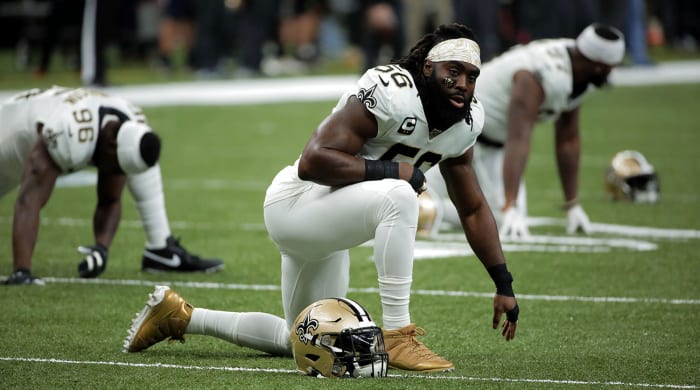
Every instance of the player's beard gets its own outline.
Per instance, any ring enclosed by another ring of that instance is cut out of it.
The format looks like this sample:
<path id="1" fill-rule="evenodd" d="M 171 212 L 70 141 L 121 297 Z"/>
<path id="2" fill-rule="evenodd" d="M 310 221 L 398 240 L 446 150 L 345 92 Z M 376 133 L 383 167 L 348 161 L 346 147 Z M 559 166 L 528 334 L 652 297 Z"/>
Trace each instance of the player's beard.
<path id="1" fill-rule="evenodd" d="M 437 79 L 434 71 L 428 78 L 420 78 L 417 82 L 417 86 L 424 110 L 430 129 L 444 130 L 458 122 L 466 119 L 470 109 L 471 96 L 465 96 L 465 105 L 461 108 L 455 107 L 451 102 L 450 97 L 444 90 Z"/>

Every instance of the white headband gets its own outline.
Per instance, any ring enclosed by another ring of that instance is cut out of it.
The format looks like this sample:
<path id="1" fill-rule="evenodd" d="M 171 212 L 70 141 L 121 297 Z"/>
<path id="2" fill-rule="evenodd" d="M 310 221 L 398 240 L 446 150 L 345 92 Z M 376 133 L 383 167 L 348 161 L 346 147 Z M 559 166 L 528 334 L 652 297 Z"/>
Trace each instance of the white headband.
<path id="1" fill-rule="evenodd" d="M 604 28 L 608 29 L 618 37 L 612 40 L 601 36 L 596 32 L 596 28 L 602 26 L 597 24 L 592 24 L 585 28 L 579 35 L 576 40 L 577 47 L 581 54 L 590 60 L 600 62 L 609 65 L 617 65 L 621 63 L 625 53 L 625 45 L 624 38 L 621 32 L 613 27 L 607 26 Z"/>
<path id="2" fill-rule="evenodd" d="M 467 62 L 479 68 L 481 67 L 480 52 L 479 46 L 475 41 L 465 38 L 458 38 L 443 41 L 435 45 L 428 53 L 425 60 L 430 60 L 434 62 L 453 61 Z"/>
<path id="3" fill-rule="evenodd" d="M 119 165 L 124 172 L 128 174 L 132 174 L 141 173 L 150 167 L 143 159 L 140 148 L 141 141 L 145 133 L 152 131 L 147 125 L 133 121 L 126 121 L 121 126 L 117 134 L 117 155 Z"/>

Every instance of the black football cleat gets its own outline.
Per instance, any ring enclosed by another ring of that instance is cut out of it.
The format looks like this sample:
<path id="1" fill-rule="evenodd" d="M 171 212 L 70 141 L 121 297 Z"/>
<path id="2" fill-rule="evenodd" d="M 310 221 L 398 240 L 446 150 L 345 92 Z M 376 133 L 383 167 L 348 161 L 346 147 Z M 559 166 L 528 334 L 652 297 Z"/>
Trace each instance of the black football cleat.
<path id="1" fill-rule="evenodd" d="M 208 273 L 217 272 L 223 269 L 224 265 L 222 261 L 218 259 L 203 259 L 189 252 L 180 244 L 179 239 L 169 236 L 166 241 L 166 247 L 159 249 L 146 249 L 142 258 L 142 271 L 158 273 L 163 272 L 206 272 Z"/>
<path id="2" fill-rule="evenodd" d="M 33 276 L 29 270 L 22 269 L 18 269 L 11 274 L 8 278 L 3 281 L 3 285 L 45 285 L 44 280 Z"/>

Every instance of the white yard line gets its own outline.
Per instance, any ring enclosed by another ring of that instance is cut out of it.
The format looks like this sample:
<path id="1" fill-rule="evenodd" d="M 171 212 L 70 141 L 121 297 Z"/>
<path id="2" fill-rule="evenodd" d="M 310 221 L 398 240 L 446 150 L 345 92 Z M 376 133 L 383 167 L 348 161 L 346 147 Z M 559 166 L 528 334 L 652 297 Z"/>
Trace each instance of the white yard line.
<path id="1" fill-rule="evenodd" d="M 134 279 L 111 279 L 99 278 L 95 279 L 44 277 L 43 280 L 48 284 L 79 284 L 102 285 L 145 286 L 165 285 L 176 287 L 253 291 L 280 291 L 280 285 L 243 284 L 237 283 L 200 282 L 182 281 L 153 281 Z M 647 298 L 631 297 L 596 297 L 526 294 L 518 294 L 518 300 L 547 301 L 556 301 L 561 302 L 570 301 L 596 303 L 629 303 L 652 304 L 693 305 L 700 305 L 700 299 L 676 299 L 652 297 Z M 444 290 L 434 290 L 416 289 L 411 291 L 412 295 L 453 297 L 464 298 L 478 298 L 493 299 L 493 292 L 483 292 Z M 349 291 L 353 293 L 368 293 L 375 294 L 379 292 L 378 288 L 350 288 Z"/>
<path id="2" fill-rule="evenodd" d="M 23 357 L 6 357 L 0 356 L 0 361 L 5 361 L 21 363 L 31 363 L 65 365 L 96 365 L 141 368 L 218 371 L 229 372 L 251 372 L 302 375 L 296 370 L 242 367 L 202 366 L 159 363 L 137 363 L 113 361 L 92 361 L 49 358 Z M 636 383 L 617 381 L 592 381 L 549 379 L 478 377 L 437 374 L 433 375 L 417 374 L 409 374 L 403 375 L 389 374 L 388 377 L 408 379 L 412 378 L 475 382 L 516 383 L 534 383 L 564 385 L 620 386 L 631 387 L 688 389 L 698 389 L 696 385 L 670 384 Z"/>

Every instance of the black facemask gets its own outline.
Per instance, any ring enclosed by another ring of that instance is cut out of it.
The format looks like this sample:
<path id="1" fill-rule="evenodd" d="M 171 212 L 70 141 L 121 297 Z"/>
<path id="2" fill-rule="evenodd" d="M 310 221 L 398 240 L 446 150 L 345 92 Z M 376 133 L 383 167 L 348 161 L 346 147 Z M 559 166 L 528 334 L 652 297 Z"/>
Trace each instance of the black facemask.
<path id="1" fill-rule="evenodd" d="M 453 106 L 450 100 L 450 96 L 442 89 L 440 82 L 437 78 L 434 70 L 428 78 L 420 77 L 416 82 L 419 94 L 430 129 L 444 130 L 458 122 L 467 118 L 470 110 L 470 99 L 466 100 L 464 107 L 460 108 Z"/>

